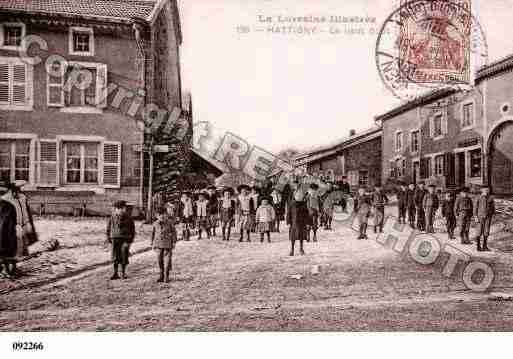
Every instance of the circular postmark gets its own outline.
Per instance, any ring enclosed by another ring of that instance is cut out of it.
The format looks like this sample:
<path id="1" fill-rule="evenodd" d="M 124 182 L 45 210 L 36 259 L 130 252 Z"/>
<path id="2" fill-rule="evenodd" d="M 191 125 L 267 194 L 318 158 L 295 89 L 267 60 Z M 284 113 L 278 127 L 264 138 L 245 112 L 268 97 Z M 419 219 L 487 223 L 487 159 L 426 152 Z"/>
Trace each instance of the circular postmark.
<path id="1" fill-rule="evenodd" d="M 442 100 L 433 102 L 436 108 L 449 106 L 466 98 L 473 93 L 477 70 L 487 62 L 488 53 L 485 35 L 476 17 L 472 14 L 471 0 L 415 0 L 406 2 L 388 16 L 381 28 L 377 37 L 375 53 L 376 66 L 382 82 L 393 95 L 404 101 L 410 101 L 430 93 L 435 94 L 440 93 Z"/>

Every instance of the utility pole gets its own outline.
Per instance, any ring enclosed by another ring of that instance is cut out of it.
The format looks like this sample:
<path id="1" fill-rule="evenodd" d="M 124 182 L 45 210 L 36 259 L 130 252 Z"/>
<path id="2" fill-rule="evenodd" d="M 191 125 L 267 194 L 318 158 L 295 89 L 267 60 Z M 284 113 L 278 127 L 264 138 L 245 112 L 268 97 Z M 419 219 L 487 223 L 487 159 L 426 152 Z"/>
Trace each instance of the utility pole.
<path id="1" fill-rule="evenodd" d="M 149 174 L 148 195 L 146 217 L 147 223 L 151 223 L 153 218 L 153 188 L 154 166 L 154 149 L 153 151 L 154 143 L 154 139 L 153 134 L 150 134 L 150 143 L 148 151 L 149 157 Z"/>

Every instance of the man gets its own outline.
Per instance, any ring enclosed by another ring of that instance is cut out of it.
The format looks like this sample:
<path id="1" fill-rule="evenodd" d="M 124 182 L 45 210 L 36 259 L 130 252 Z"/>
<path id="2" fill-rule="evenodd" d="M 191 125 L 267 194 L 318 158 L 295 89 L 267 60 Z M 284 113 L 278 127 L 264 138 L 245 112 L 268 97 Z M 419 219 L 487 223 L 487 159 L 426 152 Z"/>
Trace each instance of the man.
<path id="1" fill-rule="evenodd" d="M 215 237 L 216 235 L 216 230 L 218 223 L 218 217 L 219 213 L 218 212 L 219 202 L 216 191 L 216 187 L 214 186 L 209 186 L 207 189 L 208 196 L 209 218 L 209 223 L 212 236 Z"/>
<path id="2" fill-rule="evenodd" d="M 274 188 L 271 193 L 271 201 L 275 211 L 276 216 L 275 218 L 275 222 L 273 227 L 273 231 L 280 233 L 280 222 L 284 219 L 285 205 L 282 196 L 280 192 L 277 188 Z"/>
<path id="3" fill-rule="evenodd" d="M 469 233 L 470 225 L 473 213 L 473 206 L 472 199 L 468 195 L 468 188 L 465 187 L 461 190 L 460 195 L 456 201 L 455 208 L 455 213 L 457 217 L 461 227 L 460 233 L 461 243 L 464 244 L 471 244 L 469 237 Z"/>
<path id="4" fill-rule="evenodd" d="M 341 181 L 338 185 L 339 190 L 341 191 L 343 195 L 340 202 L 342 207 L 342 210 L 345 212 L 347 208 L 347 199 L 350 195 L 350 186 L 348 182 L 347 181 L 347 177 L 343 176 Z"/>
<path id="5" fill-rule="evenodd" d="M 423 182 L 420 182 L 418 187 L 415 192 L 414 197 L 414 202 L 415 202 L 417 222 L 416 226 L 419 231 L 425 231 L 425 215 L 423 207 L 423 200 L 426 193 Z"/>
<path id="6" fill-rule="evenodd" d="M 456 225 L 456 218 L 454 210 L 455 205 L 455 201 L 454 197 L 451 192 L 446 192 L 445 197 L 442 203 L 442 214 L 446 220 L 446 225 L 449 239 L 454 239 L 454 232 Z"/>
<path id="7" fill-rule="evenodd" d="M 380 185 L 375 185 L 375 190 L 372 196 L 372 204 L 374 212 L 374 233 L 377 233 L 378 229 L 381 234 L 383 232 L 384 216 L 384 212 L 385 206 L 388 202 L 388 198 L 382 190 Z"/>
<path id="8" fill-rule="evenodd" d="M 308 229 L 310 222 L 310 218 L 307 205 L 305 199 L 305 195 L 302 189 L 298 188 L 294 193 L 293 198 L 289 205 L 289 209 L 287 212 L 287 223 L 289 226 L 289 239 L 291 243 L 291 247 L 290 256 L 294 256 L 294 246 L 296 241 L 300 241 L 300 254 L 303 255 L 305 254 L 303 246 L 304 241 L 307 239 Z"/>
<path id="9" fill-rule="evenodd" d="M 28 255 L 28 247 L 38 241 L 38 237 L 34 225 L 30 208 L 26 196 L 22 193 L 21 188 L 25 183 L 25 181 L 16 181 L 5 185 L 6 193 L 0 199 L 1 224 L 0 227 L 0 258 L 6 267 L 6 271 L 9 276 L 14 276 L 16 271 L 16 264 L 17 258 L 23 257 Z"/>
<path id="10" fill-rule="evenodd" d="M 397 193 L 398 218 L 399 223 L 406 223 L 407 199 L 408 201 L 408 191 L 406 187 L 404 182 L 400 182 L 400 187 Z"/>
<path id="11" fill-rule="evenodd" d="M 416 214 L 415 197 L 416 187 L 414 183 L 410 183 L 407 192 L 407 196 L 406 203 L 408 215 L 408 219 L 410 227 L 413 229 L 415 228 L 415 220 Z"/>
<path id="12" fill-rule="evenodd" d="M 487 244 L 488 237 L 490 233 L 490 230 L 492 219 L 495 213 L 495 203 L 494 198 L 490 195 L 488 186 L 483 186 L 481 189 L 481 195 L 478 197 L 475 208 L 475 215 L 477 218 L 479 225 L 479 229 L 477 239 L 477 251 L 489 251 Z M 481 237 L 483 237 L 482 248 L 481 245 Z"/>
<path id="13" fill-rule="evenodd" d="M 425 217 L 426 233 L 434 233 L 433 225 L 435 214 L 439 206 L 439 202 L 437 194 L 435 192 L 435 186 L 431 184 L 428 187 L 428 193 L 426 193 L 423 199 L 423 204 L 422 206 L 424 211 Z"/>

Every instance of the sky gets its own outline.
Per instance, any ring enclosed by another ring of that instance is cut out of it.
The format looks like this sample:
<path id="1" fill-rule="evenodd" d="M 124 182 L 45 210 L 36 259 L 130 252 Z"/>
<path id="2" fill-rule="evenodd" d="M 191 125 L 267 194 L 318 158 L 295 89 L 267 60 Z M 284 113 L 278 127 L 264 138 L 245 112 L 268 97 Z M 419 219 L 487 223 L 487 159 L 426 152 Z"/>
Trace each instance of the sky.
<path id="1" fill-rule="evenodd" d="M 388 16 L 397 8 L 399 0 L 179 0 L 183 42 L 181 49 L 182 88 L 192 94 L 194 121 L 208 121 L 218 129 L 239 135 L 250 143 L 275 153 L 288 147 L 303 150 L 335 141 L 348 135 L 350 129 L 363 130 L 374 125 L 374 117 L 400 104 L 399 100 L 382 84 L 375 63 L 376 34 Z M 510 35 L 513 22 L 513 0 L 481 0 L 472 4 L 478 11 L 478 18 L 487 40 L 489 62 L 513 53 L 513 39 Z M 288 17 L 323 16 L 329 20 L 331 16 L 349 17 L 353 16 L 375 18 L 375 22 L 354 25 L 350 28 L 343 23 L 288 22 Z M 293 29 L 282 29 L 282 26 L 293 26 Z"/>

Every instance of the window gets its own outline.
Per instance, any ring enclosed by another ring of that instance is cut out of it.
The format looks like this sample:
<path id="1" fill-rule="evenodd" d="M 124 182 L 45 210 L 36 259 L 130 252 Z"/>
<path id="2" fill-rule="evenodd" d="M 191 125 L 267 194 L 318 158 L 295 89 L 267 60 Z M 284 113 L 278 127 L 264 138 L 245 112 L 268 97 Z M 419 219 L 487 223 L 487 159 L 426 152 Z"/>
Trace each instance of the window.
<path id="1" fill-rule="evenodd" d="M 470 177 L 481 177 L 481 149 L 477 149 L 469 151 L 470 161 Z"/>
<path id="2" fill-rule="evenodd" d="M 442 126 L 443 116 L 442 114 L 438 114 L 434 116 L 433 121 L 433 137 L 438 137 L 443 135 Z"/>
<path id="3" fill-rule="evenodd" d="M 140 178 L 141 174 L 141 152 L 139 151 L 133 151 L 133 167 L 132 176 L 136 178 Z M 315 173 L 315 176 L 318 177 L 318 173 Z"/>
<path id="4" fill-rule="evenodd" d="M 397 131 L 395 135 L 395 150 L 397 151 L 401 151 L 403 147 L 402 138 L 402 133 L 401 131 Z"/>
<path id="5" fill-rule="evenodd" d="M 444 172 L 444 157 L 443 155 L 439 155 L 435 157 L 435 176 L 443 176 Z"/>
<path id="6" fill-rule="evenodd" d="M 80 62 L 64 63 L 55 62 L 50 64 L 47 73 L 47 106 L 63 107 L 63 111 L 78 112 L 98 111 L 102 108 L 106 107 L 107 79 L 107 66 L 104 64 Z"/>
<path id="7" fill-rule="evenodd" d="M 33 89 L 32 76 L 32 66 L 28 65 L 18 58 L 0 57 L 0 109 L 15 110 L 31 110 L 33 104 L 32 93 Z"/>
<path id="8" fill-rule="evenodd" d="M 473 103 L 467 103 L 462 105 L 462 128 L 468 128 L 473 126 L 474 122 L 474 116 Z"/>
<path id="9" fill-rule="evenodd" d="M 25 25 L 21 23 L 5 23 L 0 26 L 0 47 L 5 49 L 12 50 L 18 50 L 23 48 L 23 40 L 25 36 Z"/>
<path id="10" fill-rule="evenodd" d="M 358 182 L 359 186 L 367 186 L 369 181 L 368 172 L 369 171 L 364 170 L 360 170 L 359 173 L 359 178 Z"/>
<path id="11" fill-rule="evenodd" d="M 420 134 L 419 130 L 416 130 L 411 132 L 411 143 L 410 145 L 412 154 L 413 153 L 415 153 L 419 151 L 419 134 Z"/>
<path id="12" fill-rule="evenodd" d="M 94 36 L 92 28 L 73 27 L 70 28 L 69 41 L 69 50 L 71 55 L 86 56 L 94 56 Z"/>
<path id="13" fill-rule="evenodd" d="M 99 184 L 98 174 L 99 156 L 98 143 L 90 143 L 68 142 L 64 144 L 65 162 L 65 181 L 69 184 Z"/>
<path id="14" fill-rule="evenodd" d="M 0 140 L 0 180 L 9 182 L 19 180 L 29 181 L 30 155 L 30 140 Z"/>

